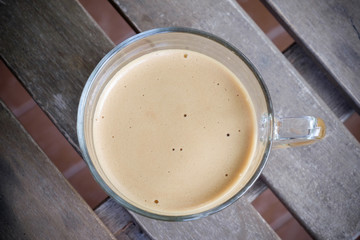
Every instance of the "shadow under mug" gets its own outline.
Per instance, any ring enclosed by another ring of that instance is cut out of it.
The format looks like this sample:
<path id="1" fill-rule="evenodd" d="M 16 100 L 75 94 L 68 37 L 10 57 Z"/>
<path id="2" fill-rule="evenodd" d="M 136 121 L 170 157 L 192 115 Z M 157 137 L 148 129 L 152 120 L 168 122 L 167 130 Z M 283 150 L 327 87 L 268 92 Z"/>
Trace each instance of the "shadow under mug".
<path id="1" fill-rule="evenodd" d="M 225 41 L 211 34 L 198 30 L 186 28 L 161 28 L 147 31 L 134 36 L 121 43 L 108 53 L 98 64 L 90 76 L 83 90 L 78 110 L 77 125 L 78 139 L 83 156 L 89 167 L 92 174 L 96 180 L 108 194 L 127 209 L 151 218 L 170 221 L 183 221 L 201 218 L 219 211 L 230 205 L 243 195 L 254 183 L 260 175 L 267 161 L 271 148 L 279 148 L 303 145 L 315 142 L 325 136 L 325 124 L 321 119 L 309 116 L 294 118 L 275 118 L 269 93 L 261 76 L 249 59 L 237 49 Z M 190 50 L 204 54 L 216 60 L 224 65 L 239 78 L 247 91 L 253 104 L 257 121 L 257 142 L 256 149 L 249 167 L 243 177 L 243 183 L 234 194 L 229 197 L 220 204 L 207 210 L 186 215 L 179 215 L 175 216 L 150 212 L 132 204 L 119 194 L 114 191 L 114 187 L 101 168 L 94 149 L 93 134 L 93 123 L 95 107 L 102 91 L 111 78 L 123 67 L 134 60 L 144 55 L 156 51 L 165 49 L 183 49 Z"/>

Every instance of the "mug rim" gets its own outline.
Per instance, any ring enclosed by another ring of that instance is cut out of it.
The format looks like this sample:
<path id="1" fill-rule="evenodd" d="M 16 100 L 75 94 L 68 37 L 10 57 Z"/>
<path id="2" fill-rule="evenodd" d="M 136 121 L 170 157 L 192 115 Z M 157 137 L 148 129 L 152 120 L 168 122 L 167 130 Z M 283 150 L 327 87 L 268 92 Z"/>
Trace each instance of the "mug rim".
<path id="1" fill-rule="evenodd" d="M 95 179 L 106 192 L 110 196 L 124 207 L 134 212 L 147 217 L 159 220 L 172 221 L 186 221 L 193 220 L 205 217 L 220 211 L 229 206 L 236 201 L 250 189 L 259 177 L 265 166 L 272 146 L 273 128 L 274 117 L 272 104 L 269 92 L 264 82 L 262 77 L 251 61 L 238 49 L 223 39 L 212 34 L 201 30 L 191 28 L 179 27 L 168 27 L 166 28 L 157 28 L 145 31 L 129 38 L 116 46 L 104 56 L 94 69 L 88 79 L 82 92 L 78 108 L 77 121 L 77 132 L 80 149 L 83 157 Z M 156 34 L 160 34 L 162 33 L 181 33 L 198 35 L 216 42 L 235 53 L 250 69 L 255 76 L 261 88 L 267 105 L 269 126 L 269 139 L 267 139 L 264 153 L 258 167 L 248 182 L 235 194 L 230 198 L 221 204 L 205 211 L 198 213 L 183 215 L 163 215 L 146 211 L 131 204 L 122 198 L 117 194 L 107 185 L 98 172 L 92 162 L 86 144 L 84 127 L 85 107 L 87 102 L 89 90 L 100 71 L 114 55 L 129 45 L 137 41 Z"/>

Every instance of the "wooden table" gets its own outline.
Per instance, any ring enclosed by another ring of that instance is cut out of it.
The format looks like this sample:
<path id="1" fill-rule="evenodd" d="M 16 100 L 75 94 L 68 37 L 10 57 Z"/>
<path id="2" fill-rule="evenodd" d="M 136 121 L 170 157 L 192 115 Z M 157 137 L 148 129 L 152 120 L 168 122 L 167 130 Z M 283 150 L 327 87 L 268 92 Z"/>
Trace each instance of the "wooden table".
<path id="1" fill-rule="evenodd" d="M 111 199 L 107 201 L 94 212 L 81 199 L 4 105 L 0 105 L 0 174 L 1 182 L 0 201 L 1 205 L 0 236 L 9 239 L 124 239 L 124 219 L 134 219 L 145 233 L 138 232 L 125 237 L 140 239 L 154 238 L 159 239 L 277 239 L 278 237 L 250 203 L 265 186 L 271 188 L 313 237 L 321 239 L 350 239 L 358 237 L 360 232 L 360 145 L 341 123 L 341 117 L 351 109 L 358 109 L 360 56 L 359 24 L 360 1 L 331 1 L 321 0 L 301 5 L 294 1 L 265 1 L 275 14 L 285 22 L 299 44 L 284 56 L 236 3 L 230 0 L 216 1 L 171 1 L 155 0 L 151 2 L 118 0 L 113 0 L 113 4 L 137 32 L 159 27 L 180 26 L 196 28 L 210 32 L 224 38 L 245 53 L 258 68 L 270 91 L 276 113 L 282 116 L 314 115 L 323 118 L 327 125 L 327 136 L 322 141 L 311 146 L 273 151 L 261 178 L 250 192 L 234 204 L 221 212 L 200 220 L 182 223 L 171 223 L 152 220 L 126 211 Z M 0 4 L 0 53 L 2 58 L 75 149 L 79 150 L 76 133 L 76 122 L 77 108 L 82 89 L 90 73 L 97 63 L 114 45 L 104 34 L 79 4 L 75 0 L 52 1 L 39 0 L 35 1 L 3 0 Z M 339 94 L 337 88 L 328 90 L 326 82 L 329 75 L 344 91 Z M 312 60 L 326 72 L 320 75 L 314 68 Z M 346 94 L 353 104 L 351 108 L 340 94 Z M 340 50 L 345 54 L 334 57 Z M 330 34 L 327 29 L 337 28 Z"/>

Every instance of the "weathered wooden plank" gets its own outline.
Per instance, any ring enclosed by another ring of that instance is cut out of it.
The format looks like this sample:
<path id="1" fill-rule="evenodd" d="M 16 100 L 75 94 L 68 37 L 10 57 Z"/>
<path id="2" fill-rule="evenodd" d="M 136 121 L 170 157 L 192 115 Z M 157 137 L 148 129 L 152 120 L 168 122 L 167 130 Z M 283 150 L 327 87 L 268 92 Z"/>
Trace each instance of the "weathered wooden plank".
<path id="1" fill-rule="evenodd" d="M 213 236 L 211 231 L 203 231 L 215 223 L 217 222 L 198 220 L 195 227 L 190 224 L 171 224 L 148 219 L 135 214 L 131 214 L 112 199 L 110 198 L 94 211 L 115 236 L 118 240 L 125 236 L 136 239 L 148 239 L 148 237 L 137 225 L 133 220 L 132 215 L 139 221 L 146 230 L 147 233 L 155 239 L 165 239 L 169 237 L 177 239 L 198 239 L 202 238 L 213 239 L 219 235 Z M 242 198 L 247 200 L 250 203 L 267 188 L 267 187 L 260 177 Z M 217 216 L 217 221 L 219 221 L 225 225 L 230 219 L 230 224 L 233 224 L 231 218 L 228 218 L 225 212 L 225 219 L 220 216 Z M 248 212 L 246 216 L 255 216 L 251 219 L 254 221 L 259 221 L 258 215 L 252 210 L 247 210 Z M 237 238 L 237 236 L 243 238 L 242 235 L 230 234 L 226 231 L 227 237 Z M 217 234 L 220 234 L 220 238 L 225 237 L 221 231 L 217 231 Z M 263 225 L 262 221 L 259 225 Z M 265 237 L 259 235 L 258 237 Z M 253 234 L 251 237 L 255 237 Z"/>
<path id="2" fill-rule="evenodd" d="M 353 109 L 348 102 L 346 98 L 338 89 L 328 78 L 322 69 L 320 69 L 298 44 L 294 44 L 283 53 L 289 61 L 309 84 L 317 93 L 324 101 L 341 121 L 343 122 L 353 113 Z"/>
<path id="3" fill-rule="evenodd" d="M 35 100 L 45 111 L 71 144 L 79 151 L 77 146 L 76 125 L 77 108 L 82 89 L 88 77 L 93 69 L 100 60 L 114 45 L 103 33 L 95 23 L 84 11 L 82 7 L 71 0 L 59 1 L 19 1 L 0 1 L 0 53 L 5 62 L 13 71 L 17 77 L 28 90 Z M 76 28 L 72 27 L 76 24 Z"/>
<path id="4" fill-rule="evenodd" d="M 318 63 L 322 66 L 329 75 L 343 90 L 351 99 L 358 111 L 360 111 L 360 81 L 359 77 L 360 73 L 360 1 L 356 0 L 341 0 L 343 1 L 331 0 L 297 1 L 279 0 L 263 0 L 266 6 L 275 13 L 275 14 L 299 44 L 305 48 L 315 60 Z"/>
<path id="5" fill-rule="evenodd" d="M 265 221 L 253 207 L 245 201 L 237 201 L 233 206 L 211 216 L 197 220 L 188 222 L 167 222 L 155 220 L 130 212 L 138 222 L 142 223 L 144 229 L 152 239 L 180 239 L 178 240 L 187 239 L 278 239 L 277 235 L 268 227 L 264 227 Z M 99 211 L 103 214 L 110 217 L 109 221 L 117 231 L 121 231 L 122 223 L 116 224 L 117 220 L 121 214 L 124 214 L 123 210 L 113 199 L 109 199 L 97 212 Z M 143 239 L 141 234 L 139 239 Z"/>
<path id="6" fill-rule="evenodd" d="M 4 59 L 39 104 L 75 147 L 78 148 L 75 128 L 76 110 L 81 91 L 87 77 L 97 62 L 113 45 L 93 23 L 75 1 L 69 0 L 58 2 L 39 1 L 30 3 L 19 1 L 4 1 L 0 11 L 0 27 L 1 41 L 0 48 L 1 54 Z M 250 239 L 277 239 L 276 235 L 249 203 L 244 200 L 239 202 L 242 206 L 240 212 L 233 211 L 238 220 L 234 221 L 223 214 L 222 217 L 206 221 L 217 227 L 204 235 L 209 236 L 211 231 L 217 231 L 217 236 L 221 235 L 223 230 L 230 230 L 225 225 L 232 222 L 239 229 L 228 233 L 229 236 L 236 237 L 235 233 L 240 233 Z M 151 232 L 152 236 L 158 235 L 167 238 L 172 238 L 175 233 L 180 234 L 177 238 L 181 238 L 182 231 L 174 232 L 168 229 L 166 234 L 161 232 Z M 246 214 L 250 214 L 249 223 L 254 222 L 253 228 L 243 224 L 247 218 Z M 196 231 L 206 231 L 208 227 L 204 226 Z M 212 221 L 224 220 L 218 228 L 218 222 Z M 147 217 L 145 221 L 150 221 Z"/>
<path id="7" fill-rule="evenodd" d="M 359 206 L 360 198 L 360 148 L 359 144 L 332 112 L 281 53 L 276 48 L 239 6 L 233 1 L 154 1 L 150 4 L 140 1 L 125 1 L 115 0 L 119 7 L 140 31 L 156 27 L 183 26 L 196 28 L 211 32 L 225 39 L 237 47 L 246 54 L 259 70 L 265 81 L 272 96 L 274 108 L 277 114 L 283 116 L 315 115 L 324 119 L 327 125 L 327 137 L 314 145 L 298 148 L 273 151 L 263 174 L 264 179 L 314 237 L 325 239 L 336 239 L 351 238 L 360 231 L 360 210 Z"/>
<path id="8" fill-rule="evenodd" d="M 237 201 L 231 208 L 227 208 L 217 214 L 191 222 L 171 223 L 173 222 L 163 222 L 152 220 L 151 221 L 142 216 L 134 214 L 136 219 L 139 221 L 146 221 L 146 228 L 158 234 L 149 236 L 151 236 L 156 239 L 177 239 L 181 240 L 182 239 L 279 239 L 277 235 L 268 228 L 264 228 L 265 221 L 251 205 L 245 201 Z"/>
<path id="9" fill-rule="evenodd" d="M 15 118 L 4 105 L 0 100 L 0 179 L 1 183 L 0 194 L 0 226 L 0 235 L 2 239 L 115 239 L 112 235 L 90 208 L 69 184 L 61 174 L 26 132 Z"/>
<path id="10" fill-rule="evenodd" d="M 126 209 L 116 202 L 111 198 L 109 198 L 94 211 L 98 216 L 114 235 L 118 240 L 123 239 L 132 239 L 145 240 L 150 239 L 146 233 L 145 233 L 134 219 L 129 213 Z"/>

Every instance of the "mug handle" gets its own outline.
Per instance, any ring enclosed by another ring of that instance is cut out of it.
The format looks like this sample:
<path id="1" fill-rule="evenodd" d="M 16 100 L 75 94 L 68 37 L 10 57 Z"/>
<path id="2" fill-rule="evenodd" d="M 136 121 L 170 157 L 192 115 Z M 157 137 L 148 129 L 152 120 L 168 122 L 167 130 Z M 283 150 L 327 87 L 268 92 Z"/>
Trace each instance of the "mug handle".
<path id="1" fill-rule="evenodd" d="M 324 121 L 320 118 L 309 116 L 293 118 L 295 117 L 283 118 L 275 117 L 274 127 L 273 148 L 283 148 L 299 146 L 311 144 L 325 137 L 325 133 L 326 127 Z"/>

